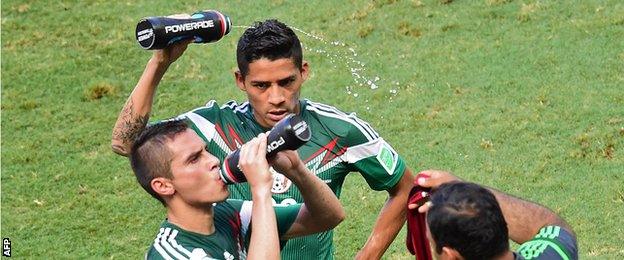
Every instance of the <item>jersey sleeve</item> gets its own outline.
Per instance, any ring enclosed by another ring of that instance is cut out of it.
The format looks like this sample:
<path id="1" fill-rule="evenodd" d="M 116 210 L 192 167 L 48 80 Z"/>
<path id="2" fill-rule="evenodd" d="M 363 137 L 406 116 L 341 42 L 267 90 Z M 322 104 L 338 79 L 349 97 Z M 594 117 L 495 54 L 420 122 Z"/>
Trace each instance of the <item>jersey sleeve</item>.
<path id="1" fill-rule="evenodd" d="M 295 221 L 297 217 L 300 210 L 302 204 L 294 204 L 290 205 L 273 205 L 276 217 L 277 223 L 278 232 L 278 236 L 281 237 L 287 232 Z M 246 238 L 250 237 L 252 213 L 252 208 L 253 202 L 248 200 L 228 199 L 227 202 L 231 205 L 238 211 L 240 216 L 243 233 Z"/>
<path id="2" fill-rule="evenodd" d="M 578 251 L 576 238 L 568 231 L 558 226 L 547 226 L 539 230 L 541 231 L 532 239 L 522 244 L 519 248 L 518 253 L 524 258 L 528 260 L 533 259 L 567 259 L 574 260 L 578 259 Z"/>
<path id="3" fill-rule="evenodd" d="M 346 148 L 343 159 L 353 171 L 360 172 L 370 187 L 375 190 L 388 190 L 392 188 L 396 185 L 403 175 L 406 167 L 404 161 L 392 147 L 381 137 L 374 130 L 368 123 L 351 114 L 348 118 L 351 118 L 351 124 L 347 134 L 342 140 L 341 146 Z"/>
<path id="4" fill-rule="evenodd" d="M 145 258 L 147 260 L 163 260 L 165 259 L 152 245 L 148 251 L 147 253 L 146 251 Z"/>
<path id="5" fill-rule="evenodd" d="M 213 99 L 204 106 L 195 109 L 180 115 L 176 118 L 182 118 L 186 119 L 191 123 L 190 127 L 208 144 L 214 138 L 216 131 L 215 124 L 218 120 L 221 115 L 221 109 Z"/>
<path id="6" fill-rule="evenodd" d="M 190 124 L 190 128 L 194 130 L 207 144 L 211 141 L 214 136 L 216 132 L 215 124 L 218 120 L 221 115 L 222 111 L 218 105 L 215 100 L 210 100 L 205 106 L 196 108 L 192 110 L 172 118 L 157 120 L 148 125 L 152 125 L 171 120 L 182 119 L 186 119 Z"/>

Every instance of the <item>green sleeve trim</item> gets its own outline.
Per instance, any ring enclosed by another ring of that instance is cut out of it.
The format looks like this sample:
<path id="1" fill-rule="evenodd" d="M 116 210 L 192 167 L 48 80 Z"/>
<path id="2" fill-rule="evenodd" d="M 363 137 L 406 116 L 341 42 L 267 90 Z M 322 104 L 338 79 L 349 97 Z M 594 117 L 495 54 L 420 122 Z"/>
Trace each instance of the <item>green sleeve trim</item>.
<path id="1" fill-rule="evenodd" d="M 541 255 L 545 251 L 547 247 L 550 247 L 558 253 L 562 259 L 566 260 L 570 260 L 572 258 L 569 254 L 559 242 L 555 240 L 546 238 L 541 238 L 532 240 L 522 245 L 518 251 L 526 260 L 535 259 Z M 542 250 L 536 249 L 536 247 L 542 247 Z"/>

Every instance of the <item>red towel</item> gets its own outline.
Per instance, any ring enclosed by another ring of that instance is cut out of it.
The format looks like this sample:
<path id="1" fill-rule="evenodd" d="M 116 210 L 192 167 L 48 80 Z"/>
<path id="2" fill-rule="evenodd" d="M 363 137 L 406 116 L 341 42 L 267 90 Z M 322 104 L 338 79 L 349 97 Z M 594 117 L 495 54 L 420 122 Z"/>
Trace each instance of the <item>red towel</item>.
<path id="1" fill-rule="evenodd" d="M 418 212 L 418 208 L 413 209 L 408 209 L 407 218 L 407 222 L 408 230 L 406 240 L 406 246 L 412 255 L 416 255 L 416 259 L 421 260 L 433 260 L 429 242 L 426 235 L 426 214 Z M 428 178 L 429 176 L 422 174 L 418 174 L 415 179 L 414 186 L 410 192 L 408 200 L 408 204 L 417 204 L 420 206 L 428 200 L 430 189 L 421 187 L 417 183 L 418 178 Z"/>

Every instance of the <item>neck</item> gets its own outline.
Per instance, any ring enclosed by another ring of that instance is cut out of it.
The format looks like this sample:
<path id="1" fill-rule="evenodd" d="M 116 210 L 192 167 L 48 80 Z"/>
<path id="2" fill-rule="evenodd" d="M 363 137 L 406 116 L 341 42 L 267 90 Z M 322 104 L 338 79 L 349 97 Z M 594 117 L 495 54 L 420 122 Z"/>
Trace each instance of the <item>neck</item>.
<path id="1" fill-rule="evenodd" d="M 198 206 L 194 206 L 184 203 L 179 203 L 171 202 L 173 203 L 168 203 L 167 214 L 168 221 L 180 227 L 185 230 L 206 235 L 213 234 L 215 230 L 214 223 L 214 217 L 212 204 Z"/>

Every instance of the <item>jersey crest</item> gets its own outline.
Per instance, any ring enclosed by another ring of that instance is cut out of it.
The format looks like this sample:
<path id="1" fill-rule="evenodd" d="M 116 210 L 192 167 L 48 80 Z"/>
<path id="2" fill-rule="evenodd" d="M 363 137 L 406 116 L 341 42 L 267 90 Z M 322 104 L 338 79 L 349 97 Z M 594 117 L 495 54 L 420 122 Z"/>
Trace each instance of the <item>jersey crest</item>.
<path id="1" fill-rule="evenodd" d="M 289 189 L 292 185 L 292 182 L 287 177 L 273 169 L 273 167 L 270 167 L 269 169 L 273 176 L 273 183 L 271 191 L 274 194 L 280 194 L 285 192 L 289 190 Z"/>

